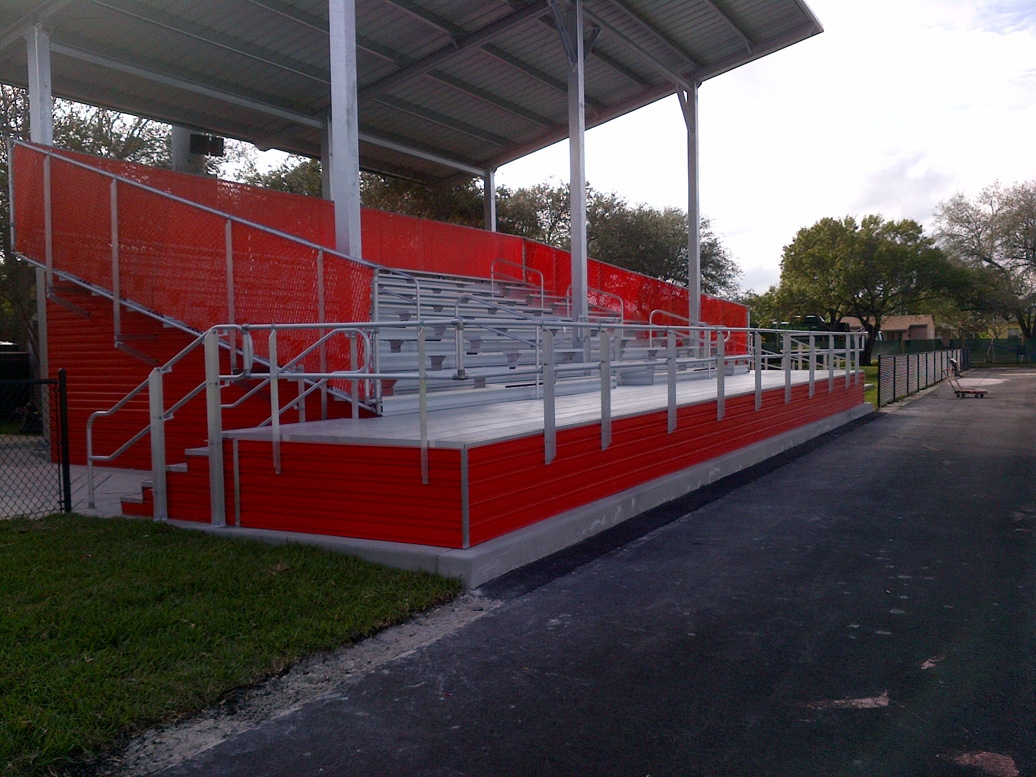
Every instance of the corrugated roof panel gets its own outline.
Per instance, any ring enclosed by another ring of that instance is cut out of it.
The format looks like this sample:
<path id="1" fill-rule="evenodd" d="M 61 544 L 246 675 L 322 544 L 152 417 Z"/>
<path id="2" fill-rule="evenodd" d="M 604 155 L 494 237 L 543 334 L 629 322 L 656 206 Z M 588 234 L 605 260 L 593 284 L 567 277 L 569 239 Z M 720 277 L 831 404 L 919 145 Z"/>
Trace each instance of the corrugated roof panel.
<path id="1" fill-rule="evenodd" d="M 774 4 L 764 0 L 727 0 L 732 12 L 752 29 L 752 38 L 759 41 L 776 38 L 793 31 L 809 23 L 811 19 L 796 2 Z"/>
<path id="2" fill-rule="evenodd" d="M 396 53 L 397 61 L 404 62 L 413 61 L 451 44 L 451 38 L 445 33 L 421 21 L 414 16 L 405 12 L 392 3 L 379 2 L 375 3 L 357 3 L 357 31 L 362 30 L 364 37 Z"/>
<path id="3" fill-rule="evenodd" d="M 0 0 L 0 33 L 8 44 L 0 52 L 0 80 L 23 85 L 27 82 L 25 45 L 15 24 L 42 21 L 54 40 L 54 94 L 317 156 L 320 152 L 320 128 L 311 126 L 330 104 L 328 0 Z M 567 61 L 546 0 L 356 0 L 361 129 L 427 150 L 433 147 L 470 166 L 500 163 L 559 139 L 567 126 Z M 801 0 L 584 0 L 589 22 L 604 29 L 586 64 L 588 123 L 615 117 L 673 92 L 675 79 L 705 79 L 820 31 Z M 363 165 L 397 168 L 411 177 L 452 177 L 455 169 L 364 144 Z M 99 58 L 122 62 L 106 69 Z"/>
<path id="4" fill-rule="evenodd" d="M 555 111 L 557 92 L 495 57 L 489 56 L 478 50 L 470 52 L 440 70 L 449 79 L 446 83 L 467 85 L 484 98 L 474 97 L 457 88 L 441 96 L 446 110 L 472 113 L 479 122 L 491 122 L 502 128 L 524 114 L 530 122 L 535 115 L 551 122 L 557 119 Z"/>
<path id="5" fill-rule="evenodd" d="M 611 40 L 611 45 L 630 49 L 627 60 L 636 71 L 645 75 L 658 71 L 650 62 L 655 61 L 672 71 L 685 72 L 692 67 L 692 63 L 697 57 L 697 52 L 688 49 L 685 41 L 680 41 L 670 34 L 661 30 L 646 13 L 648 3 L 638 3 L 630 8 L 620 7 L 608 2 L 588 5 L 591 10 L 589 22 L 598 21 L 604 27 L 601 38 Z"/>
<path id="6" fill-rule="evenodd" d="M 393 139 L 404 144 L 408 142 L 417 149 L 448 158 L 459 160 L 474 158 L 492 158 L 498 147 L 415 115 L 378 105 L 369 107 L 364 113 L 361 130 L 375 136 Z M 395 131 L 404 121 L 408 132 L 404 135 Z"/>

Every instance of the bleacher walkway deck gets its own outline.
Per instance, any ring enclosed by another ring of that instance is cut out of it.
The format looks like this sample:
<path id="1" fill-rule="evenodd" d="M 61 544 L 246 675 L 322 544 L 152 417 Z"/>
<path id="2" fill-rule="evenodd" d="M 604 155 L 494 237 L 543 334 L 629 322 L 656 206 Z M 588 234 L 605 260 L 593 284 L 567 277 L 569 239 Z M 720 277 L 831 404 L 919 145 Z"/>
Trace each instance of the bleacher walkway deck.
<path id="1" fill-rule="evenodd" d="M 545 424 L 542 399 L 529 399 L 428 411 L 428 439 L 431 447 L 452 448 L 508 441 L 543 433 Z M 281 442 L 377 445 L 420 445 L 420 428 L 413 414 L 362 419 L 334 419 L 281 426 Z M 668 387 L 664 384 L 651 386 L 620 386 L 611 388 L 611 414 L 613 420 L 667 409 Z M 555 397 L 557 430 L 601 422 L 601 395 L 595 391 Z M 681 407 L 715 400 L 717 387 L 715 378 L 676 383 L 676 405 Z M 755 374 L 749 373 L 725 377 L 725 391 L 727 400 L 755 392 Z M 270 441 L 270 427 L 240 431 L 226 431 L 229 439 Z M 762 388 L 764 392 L 785 386 L 785 377 L 782 371 L 763 371 Z M 809 371 L 792 371 L 792 385 L 808 384 Z M 827 391 L 827 376 L 825 372 L 823 379 L 816 378 L 817 389 Z M 844 382 L 844 372 L 836 375 L 835 380 Z"/>

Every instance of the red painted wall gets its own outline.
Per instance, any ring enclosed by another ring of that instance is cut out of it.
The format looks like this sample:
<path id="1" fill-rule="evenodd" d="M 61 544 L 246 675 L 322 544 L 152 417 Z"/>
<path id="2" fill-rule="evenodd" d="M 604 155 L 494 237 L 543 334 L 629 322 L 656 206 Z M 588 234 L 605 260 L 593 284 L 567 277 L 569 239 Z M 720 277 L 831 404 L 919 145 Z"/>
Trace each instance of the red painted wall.
<path id="1" fill-rule="evenodd" d="M 286 443 L 281 446 L 283 472 L 275 474 L 270 443 L 239 442 L 241 489 L 241 526 L 396 541 L 458 548 L 461 543 L 461 500 L 460 451 L 435 449 L 429 451 L 430 470 L 435 473 L 429 485 L 422 485 L 419 448 Z M 227 442 L 225 462 L 228 493 L 233 493 L 232 446 Z"/>
<path id="2" fill-rule="evenodd" d="M 825 381 L 810 400 L 807 386 L 794 387 L 790 404 L 785 404 L 783 388 L 765 392 L 762 411 L 754 411 L 754 394 L 727 399 L 725 419 L 717 421 L 714 401 L 679 409 L 677 431 L 669 435 L 665 410 L 615 421 L 612 445 L 605 451 L 600 450 L 600 426 L 591 424 L 559 432 L 557 458 L 544 465 L 542 435 L 473 448 L 469 450 L 470 539 L 472 546 L 572 509 L 862 404 L 863 384 L 846 387 L 840 378 L 829 394 Z M 241 526 L 453 547 L 462 547 L 460 452 L 438 448 L 430 450 L 430 485 L 421 484 L 419 449 L 289 443 L 282 445 L 282 474 L 274 474 L 270 443 L 240 442 Z M 190 520 L 208 520 L 207 494 L 199 495 L 192 514 L 174 512 L 170 496 L 170 516 Z M 227 442 L 225 459 L 227 494 L 233 493 L 232 456 Z M 228 505 L 228 522 L 234 510 Z"/>
<path id="3" fill-rule="evenodd" d="M 543 464 L 543 436 L 472 449 L 469 453 L 471 542 L 477 544 L 543 519 L 695 465 L 856 406 L 863 401 L 863 384 L 846 389 L 842 380 L 829 395 L 825 387 L 810 401 L 807 386 L 794 387 L 791 403 L 785 405 L 783 388 L 765 392 L 763 408 L 756 413 L 754 394 L 727 399 L 725 417 L 717 422 L 714 401 L 678 409 L 678 428 L 672 435 L 667 433 L 667 412 L 661 411 L 614 421 L 610 447 L 600 450 L 600 428 L 597 424 L 559 431 L 556 458 L 549 464 Z"/>
<path id="4" fill-rule="evenodd" d="M 228 290 L 233 285 L 235 321 L 257 323 L 315 321 L 318 251 L 241 223 L 232 226 L 233 272 L 228 282 L 225 218 L 122 182 L 117 188 L 122 296 L 202 331 L 215 324 L 229 322 Z M 391 267 L 489 278 L 494 259 L 503 259 L 541 271 L 548 293 L 564 295 L 571 284 L 569 253 L 514 236 L 366 209 L 362 210 L 364 259 Z M 187 200 L 328 247 L 334 246 L 333 205 L 327 201 L 58 150 L 59 155 Z M 111 289 L 111 181 L 104 175 L 57 158 L 51 162 L 54 266 L 103 288 Z M 664 309 L 685 317 L 688 290 L 590 259 L 588 267 L 589 285 L 624 297 L 627 320 L 644 322 L 653 309 Z M 17 250 L 43 264 L 44 260 L 43 155 L 30 146 L 17 145 L 14 156 L 14 209 Z M 370 270 L 351 262 L 328 258 L 326 304 L 329 321 L 367 321 L 370 314 Z M 702 295 L 702 318 L 709 323 L 745 327 L 748 313 L 744 306 Z M 616 307 L 613 299 L 599 294 L 594 303 Z"/>
<path id="5" fill-rule="evenodd" d="M 115 348 L 113 303 L 105 297 L 94 295 L 71 283 L 59 284 L 54 291 L 59 298 L 77 308 L 76 312 L 53 300 L 47 302 L 49 362 L 52 378 L 61 367 L 67 371 L 69 411 L 69 439 L 72 464 L 86 464 L 86 425 L 91 413 L 112 407 L 147 378 L 154 366 L 167 362 L 195 339 L 181 330 L 164 326 L 151 317 L 123 308 L 121 313 L 122 329 L 127 346 L 153 359 L 153 364 Z M 148 391 L 144 391 L 112 417 L 97 419 L 93 431 L 95 455 L 111 455 L 149 422 Z M 185 450 L 205 444 L 208 432 L 204 392 L 177 411 L 166 427 L 166 455 L 169 465 L 185 461 Z M 164 405 L 169 408 L 204 380 L 204 355 L 200 346 L 164 376 Z M 269 391 L 263 390 L 242 406 L 224 411 L 223 422 L 225 430 L 254 427 L 270 416 Z M 133 469 L 150 469 L 150 441 L 147 435 L 108 466 Z M 256 384 L 248 383 L 223 389 L 223 403 L 231 403 Z M 348 403 L 330 402 L 328 415 L 341 418 L 352 412 Z M 282 381 L 280 395 L 282 405 L 298 391 L 296 385 Z M 296 422 L 299 415 L 289 413 L 282 416 L 284 423 Z M 225 353 L 223 369 L 230 372 Z M 320 400 L 311 400 L 310 409 Z"/>

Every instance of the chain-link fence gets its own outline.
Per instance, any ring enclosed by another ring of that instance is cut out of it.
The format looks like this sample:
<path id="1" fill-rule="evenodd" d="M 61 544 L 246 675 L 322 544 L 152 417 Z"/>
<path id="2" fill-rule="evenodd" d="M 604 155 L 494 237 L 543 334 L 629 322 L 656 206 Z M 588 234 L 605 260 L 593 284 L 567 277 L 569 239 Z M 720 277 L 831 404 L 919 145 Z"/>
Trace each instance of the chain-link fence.
<path id="1" fill-rule="evenodd" d="M 67 405 L 64 370 L 57 379 L 39 380 L 0 380 L 0 519 L 21 516 L 38 516 L 71 510 L 71 490 L 67 438 Z"/>
<path id="2" fill-rule="evenodd" d="M 879 357 L 878 406 L 883 406 L 935 384 L 945 379 L 952 359 L 960 369 L 967 369 L 969 355 L 967 349 L 950 349 L 923 353 Z"/>

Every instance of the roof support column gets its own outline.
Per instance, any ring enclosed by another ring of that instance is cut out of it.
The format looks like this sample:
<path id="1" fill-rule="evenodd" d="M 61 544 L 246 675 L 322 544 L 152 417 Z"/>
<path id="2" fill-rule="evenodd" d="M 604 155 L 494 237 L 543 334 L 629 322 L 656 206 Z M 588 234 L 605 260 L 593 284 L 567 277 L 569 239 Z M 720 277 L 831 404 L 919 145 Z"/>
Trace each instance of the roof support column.
<path id="1" fill-rule="evenodd" d="M 331 87 L 331 115 L 328 125 L 330 157 L 329 170 L 331 197 L 335 204 L 336 247 L 339 252 L 357 258 L 361 256 L 358 109 L 355 0 L 329 0 L 329 14 Z"/>
<path id="2" fill-rule="evenodd" d="M 485 171 L 483 178 L 484 190 L 484 229 L 493 232 L 497 231 L 497 208 L 495 178 L 495 169 L 490 168 Z"/>
<path id="3" fill-rule="evenodd" d="M 689 89 L 681 89 L 677 91 L 687 130 L 688 194 L 688 268 L 687 285 L 689 296 L 688 318 L 692 326 L 701 323 L 701 280 L 700 231 L 698 122 L 698 83 L 694 81 Z"/>
<path id="4" fill-rule="evenodd" d="M 27 42 L 28 76 L 30 117 L 30 139 L 37 144 L 53 145 L 53 106 L 51 82 L 51 50 L 49 34 L 41 25 L 37 24 L 30 28 L 25 35 Z"/>
<path id="5" fill-rule="evenodd" d="M 557 0 L 551 0 L 550 4 L 563 42 L 568 60 L 568 108 L 570 151 L 571 274 L 572 316 L 577 321 L 588 321 L 587 242 L 587 214 L 585 160 L 585 57 L 583 0 L 571 0 L 567 11 L 562 11 Z"/>

